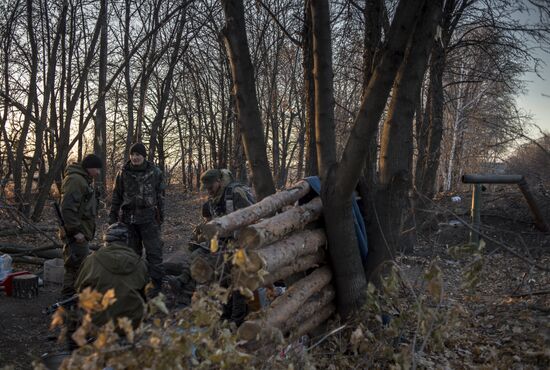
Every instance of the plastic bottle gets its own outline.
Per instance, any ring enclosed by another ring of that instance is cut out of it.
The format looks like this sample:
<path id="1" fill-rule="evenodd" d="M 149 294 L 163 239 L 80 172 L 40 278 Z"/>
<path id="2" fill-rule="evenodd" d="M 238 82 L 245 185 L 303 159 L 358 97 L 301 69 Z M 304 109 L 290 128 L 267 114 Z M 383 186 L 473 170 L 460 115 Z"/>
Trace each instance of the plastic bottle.
<path id="1" fill-rule="evenodd" d="M 4 254 L 0 256 L 0 281 L 4 280 L 7 276 L 8 274 L 12 272 L 12 258 L 9 254 Z"/>

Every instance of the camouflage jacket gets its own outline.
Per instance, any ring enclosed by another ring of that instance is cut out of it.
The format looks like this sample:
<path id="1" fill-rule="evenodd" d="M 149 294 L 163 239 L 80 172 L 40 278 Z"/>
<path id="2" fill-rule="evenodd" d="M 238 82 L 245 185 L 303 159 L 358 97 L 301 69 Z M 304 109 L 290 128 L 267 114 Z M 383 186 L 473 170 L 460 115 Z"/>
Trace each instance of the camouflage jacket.
<path id="1" fill-rule="evenodd" d="M 75 284 L 79 292 L 88 287 L 103 293 L 110 289 L 114 289 L 116 302 L 105 310 L 93 316 L 94 323 L 101 326 L 112 319 L 116 323 L 116 319 L 120 317 L 128 317 L 133 323 L 136 328 L 144 315 L 144 289 L 148 281 L 147 269 L 146 264 L 132 249 L 122 242 L 111 242 L 86 258 L 83 263 Z"/>
<path id="2" fill-rule="evenodd" d="M 153 222 L 155 219 L 162 224 L 164 217 L 164 193 L 165 185 L 163 173 L 159 168 L 150 162 L 146 161 L 139 167 L 133 166 L 129 160 L 128 162 L 116 176 L 109 219 L 109 223 L 120 221 L 127 223 L 143 224 Z"/>
<path id="3" fill-rule="evenodd" d="M 248 195 L 243 185 L 233 182 L 226 183 L 222 182 L 222 186 L 217 195 L 207 200 L 205 208 L 209 211 L 209 218 L 216 218 L 233 212 L 239 209 L 247 207 L 254 203 L 253 199 Z"/>
<path id="4" fill-rule="evenodd" d="M 97 202 L 95 190 L 92 185 L 92 179 L 81 165 L 77 163 L 73 163 L 66 168 L 61 190 L 62 194 L 61 204 L 60 206 L 65 225 L 65 229 L 67 236 L 73 236 L 78 233 L 82 233 L 88 241 L 93 239 L 95 232 L 95 221 L 97 213 Z"/>

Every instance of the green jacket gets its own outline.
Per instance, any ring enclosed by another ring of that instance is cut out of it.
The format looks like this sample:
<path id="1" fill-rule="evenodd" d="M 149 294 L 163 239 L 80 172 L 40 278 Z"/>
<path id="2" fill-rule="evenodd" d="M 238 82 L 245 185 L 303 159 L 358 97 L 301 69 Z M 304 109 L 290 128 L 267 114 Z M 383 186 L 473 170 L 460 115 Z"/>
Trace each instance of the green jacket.
<path id="1" fill-rule="evenodd" d="M 114 287 L 116 302 L 105 310 L 93 316 L 93 320 L 96 325 L 103 325 L 112 319 L 116 323 L 116 318 L 123 317 L 128 317 L 135 327 L 139 326 L 145 311 L 144 289 L 148 281 L 148 277 L 146 264 L 132 249 L 122 242 L 112 242 L 87 257 L 83 263 L 77 279 L 75 285 L 79 292 L 88 286 L 102 293 Z"/>
<path id="2" fill-rule="evenodd" d="M 65 224 L 65 229 L 68 236 L 72 236 L 78 233 L 82 233 L 88 241 L 93 239 L 95 232 L 95 221 L 97 213 L 97 201 L 95 191 L 92 185 L 92 179 L 84 168 L 78 163 L 74 163 L 66 167 L 65 175 L 62 185 L 61 211 Z"/>
<path id="3" fill-rule="evenodd" d="M 164 193 L 165 185 L 163 173 L 157 166 L 150 162 L 146 161 L 139 167 L 133 166 L 129 160 L 127 163 L 117 175 L 113 192 L 111 209 L 109 219 L 109 223 L 113 223 L 117 221 L 121 221 L 128 224 L 143 224 L 153 222 L 156 218 L 161 224 L 164 218 Z"/>

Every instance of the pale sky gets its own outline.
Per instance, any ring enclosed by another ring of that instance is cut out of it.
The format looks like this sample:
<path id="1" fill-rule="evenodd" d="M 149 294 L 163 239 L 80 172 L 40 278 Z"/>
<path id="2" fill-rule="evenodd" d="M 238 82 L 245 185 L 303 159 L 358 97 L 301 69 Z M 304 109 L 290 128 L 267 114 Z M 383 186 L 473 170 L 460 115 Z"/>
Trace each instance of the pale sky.
<path id="1" fill-rule="evenodd" d="M 546 65 L 541 67 L 539 72 L 543 79 L 542 79 L 534 73 L 529 73 L 525 74 L 524 79 L 526 82 L 527 94 L 518 97 L 518 105 L 526 111 L 531 113 L 533 116 L 533 121 L 544 130 L 550 132 L 550 55 L 546 54 L 540 56 L 545 61 Z"/>
<path id="2" fill-rule="evenodd" d="M 538 71 L 541 77 L 534 73 L 526 73 L 523 78 L 525 81 L 527 92 L 525 95 L 519 96 L 517 100 L 519 107 L 526 111 L 531 113 L 533 118 L 533 122 L 545 131 L 550 132 L 550 54 L 538 49 L 533 52 L 543 63 L 539 66 Z M 540 21 L 539 14 L 528 2 L 527 6 L 531 11 L 518 14 L 518 18 L 523 22 L 530 24 Z M 541 136 L 537 129 L 531 132 L 534 138 Z"/>

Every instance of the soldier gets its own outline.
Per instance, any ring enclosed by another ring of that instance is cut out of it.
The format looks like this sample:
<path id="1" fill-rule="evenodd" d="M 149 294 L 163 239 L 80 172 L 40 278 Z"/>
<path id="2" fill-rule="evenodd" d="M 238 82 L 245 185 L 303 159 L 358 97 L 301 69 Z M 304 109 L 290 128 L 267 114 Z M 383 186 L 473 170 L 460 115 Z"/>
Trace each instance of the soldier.
<path id="1" fill-rule="evenodd" d="M 208 221 L 213 218 L 220 217 L 230 213 L 238 209 L 247 207 L 254 203 L 254 199 L 252 195 L 245 186 L 235 181 L 229 170 L 211 169 L 202 174 L 201 178 L 202 188 L 208 191 L 208 199 L 202 208 L 202 215 Z M 220 256 L 211 253 L 207 250 L 203 248 L 198 248 L 193 251 L 188 261 L 184 264 L 182 274 L 175 279 L 170 280 L 170 284 L 174 290 L 178 293 L 178 301 L 185 305 L 189 304 L 197 282 L 191 277 L 190 268 L 191 263 L 197 258 L 202 258 L 208 263 L 217 267 L 223 260 Z M 247 312 L 247 305 L 245 297 L 236 291 L 231 294 L 228 304 L 224 305 L 222 319 L 227 319 L 234 322 L 239 325 L 243 322 Z M 229 285 L 228 279 L 223 279 L 222 285 Z"/>
<path id="2" fill-rule="evenodd" d="M 83 260 L 89 253 L 88 242 L 93 239 L 95 232 L 95 222 L 97 211 L 97 204 L 96 192 L 93 186 L 93 181 L 99 174 L 102 167 L 102 160 L 94 154 L 89 154 L 79 163 L 73 163 L 66 168 L 61 190 L 62 196 L 60 208 L 64 223 L 64 227 L 61 231 L 61 238 L 64 242 L 63 253 L 65 270 L 62 291 L 62 298 L 69 298 L 76 293 L 74 283 Z"/>
<path id="3" fill-rule="evenodd" d="M 138 256 L 142 256 L 142 249 L 145 248 L 149 274 L 153 284 L 153 289 L 147 294 L 151 297 L 156 296 L 161 290 L 164 271 L 162 263 L 163 259 L 163 245 L 160 235 L 160 227 L 164 218 L 164 194 L 165 185 L 162 171 L 152 163 L 145 160 L 146 154 L 146 147 L 141 143 L 136 143 L 130 147 L 130 159 L 119 172 L 116 177 L 109 220 L 110 224 L 120 221 L 128 225 L 128 245 L 135 250 Z"/>
<path id="4" fill-rule="evenodd" d="M 144 316 L 145 308 L 145 287 L 149 280 L 146 264 L 127 243 L 128 229 L 125 224 L 118 222 L 109 226 L 104 235 L 105 246 L 86 258 L 76 281 L 76 286 L 79 292 L 88 287 L 103 293 L 110 289 L 114 289 L 116 301 L 105 310 L 94 315 L 93 320 L 96 325 L 101 326 L 112 320 L 116 323 L 116 319 L 120 317 L 127 317 L 132 321 L 134 328 L 138 327 Z"/>

